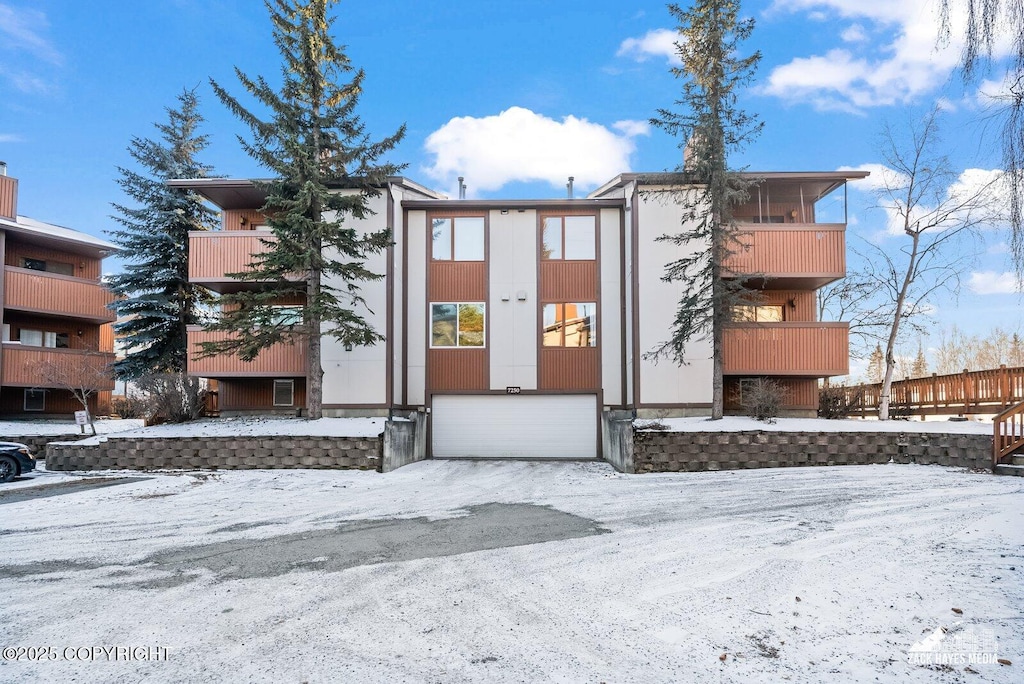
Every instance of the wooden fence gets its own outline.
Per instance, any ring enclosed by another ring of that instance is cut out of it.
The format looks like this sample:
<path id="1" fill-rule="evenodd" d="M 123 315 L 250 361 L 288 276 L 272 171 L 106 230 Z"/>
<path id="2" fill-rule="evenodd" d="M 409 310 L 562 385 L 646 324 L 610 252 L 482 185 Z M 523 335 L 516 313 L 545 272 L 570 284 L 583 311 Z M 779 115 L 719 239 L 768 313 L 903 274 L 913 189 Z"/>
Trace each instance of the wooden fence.
<path id="1" fill-rule="evenodd" d="M 952 415 L 997 414 L 1009 407 L 1024 402 L 1024 367 L 1009 368 L 1002 364 L 998 369 L 975 371 L 965 370 L 961 373 L 900 380 L 891 384 L 891 405 L 899 412 L 914 415 Z M 845 387 L 847 404 L 852 407 L 852 415 L 877 416 L 881 383 Z"/>

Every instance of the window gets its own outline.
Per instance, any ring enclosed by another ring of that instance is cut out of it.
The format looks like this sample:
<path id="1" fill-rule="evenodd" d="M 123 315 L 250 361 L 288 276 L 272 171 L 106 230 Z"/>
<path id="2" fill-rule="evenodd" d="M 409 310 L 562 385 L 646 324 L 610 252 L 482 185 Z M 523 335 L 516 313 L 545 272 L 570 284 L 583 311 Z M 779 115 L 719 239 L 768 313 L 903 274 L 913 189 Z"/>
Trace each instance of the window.
<path id="1" fill-rule="evenodd" d="M 485 303 L 433 303 L 431 307 L 431 348 L 485 347 Z"/>
<path id="2" fill-rule="evenodd" d="M 597 343 L 596 303 L 566 303 L 562 304 L 544 304 L 543 309 L 543 347 L 595 347 Z"/>
<path id="3" fill-rule="evenodd" d="M 432 258 L 436 260 L 457 261 L 484 261 L 485 223 L 483 217 L 456 217 L 452 218 L 432 218 Z"/>
<path id="4" fill-rule="evenodd" d="M 45 390 L 37 389 L 25 389 L 23 407 L 25 411 L 45 411 Z"/>
<path id="5" fill-rule="evenodd" d="M 782 322 L 785 320 L 784 313 L 784 307 L 781 305 L 738 305 L 732 307 L 730 313 L 730 319 L 734 322 Z"/>
<path id="6" fill-rule="evenodd" d="M 543 219 L 543 237 L 542 258 L 548 260 L 592 260 L 596 258 L 596 216 L 548 216 Z"/>
<path id="7" fill-rule="evenodd" d="M 68 348 L 70 337 L 68 333 L 63 333 L 26 329 L 21 329 L 19 333 L 19 340 L 22 345 L 29 346 L 56 348 Z"/>
<path id="8" fill-rule="evenodd" d="M 33 270 L 56 273 L 70 276 L 74 275 L 74 267 L 71 263 L 48 261 L 31 258 L 22 258 L 20 261 L 22 268 Z"/>
<path id="9" fill-rule="evenodd" d="M 272 323 L 275 325 L 299 325 L 303 322 L 302 313 L 302 307 L 286 305 L 272 305 Z"/>
<path id="10" fill-rule="evenodd" d="M 275 379 L 273 386 L 273 402 L 274 406 L 293 406 L 294 402 L 294 380 L 290 379 Z"/>
<path id="11" fill-rule="evenodd" d="M 19 340 L 22 345 L 39 347 L 43 346 L 43 331 L 26 329 L 21 329 L 19 333 Z"/>

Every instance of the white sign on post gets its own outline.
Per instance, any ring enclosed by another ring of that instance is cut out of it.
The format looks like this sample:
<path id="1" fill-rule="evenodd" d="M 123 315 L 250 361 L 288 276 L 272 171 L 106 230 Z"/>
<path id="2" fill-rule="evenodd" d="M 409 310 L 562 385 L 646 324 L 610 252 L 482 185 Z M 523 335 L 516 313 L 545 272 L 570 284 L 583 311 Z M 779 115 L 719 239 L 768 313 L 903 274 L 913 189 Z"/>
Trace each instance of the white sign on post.
<path id="1" fill-rule="evenodd" d="M 79 411 L 74 412 L 76 424 L 80 426 L 85 426 L 88 422 L 88 412 L 83 410 Z"/>

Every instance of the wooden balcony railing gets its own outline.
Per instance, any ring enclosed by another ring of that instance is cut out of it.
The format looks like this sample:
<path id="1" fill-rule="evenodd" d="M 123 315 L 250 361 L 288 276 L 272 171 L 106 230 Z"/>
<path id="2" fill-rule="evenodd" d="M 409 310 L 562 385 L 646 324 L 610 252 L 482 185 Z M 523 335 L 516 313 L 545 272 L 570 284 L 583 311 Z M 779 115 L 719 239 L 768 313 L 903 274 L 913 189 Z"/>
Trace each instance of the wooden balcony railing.
<path id="1" fill-rule="evenodd" d="M 739 243 L 732 246 L 734 253 L 729 256 L 725 263 L 726 268 L 737 274 L 760 274 L 773 279 L 783 278 L 809 280 L 816 287 L 844 277 L 846 272 L 845 249 L 845 224 L 740 224 Z"/>
<path id="2" fill-rule="evenodd" d="M 188 331 L 188 347 L 190 354 L 188 365 L 188 374 L 196 376 L 217 378 L 238 377 L 297 377 L 306 375 L 307 358 L 305 344 L 298 340 L 295 344 L 278 344 L 263 350 L 252 362 L 246 362 L 233 355 L 221 355 L 204 358 L 196 358 L 201 351 L 200 344 L 204 342 L 222 341 L 229 338 L 230 334 L 222 332 L 208 332 L 196 327 L 190 327 Z"/>
<path id="3" fill-rule="evenodd" d="M 784 322 L 780 323 L 732 323 L 724 331 L 723 358 L 724 373 L 730 375 L 768 375 L 822 377 L 848 374 L 849 365 L 849 323 L 833 322 Z"/>
<path id="4" fill-rule="evenodd" d="M 0 375 L 3 385 L 33 388 L 57 388 L 82 387 L 102 391 L 114 390 L 112 365 L 115 359 L 114 354 L 87 350 L 23 346 L 17 343 L 3 343 L 0 361 Z"/>
<path id="5" fill-rule="evenodd" d="M 4 308 L 15 310 L 54 315 L 68 316 L 99 323 L 112 322 L 117 316 L 107 307 L 114 299 L 113 294 L 96 281 L 11 266 L 4 266 Z"/>
<path id="6" fill-rule="evenodd" d="M 272 239 L 274 233 L 264 230 L 233 230 L 229 231 L 195 231 L 189 233 L 189 281 L 202 284 L 217 292 L 225 292 L 249 286 L 243 282 L 227 277 L 228 273 L 241 273 L 249 270 L 255 255 L 267 252 L 270 248 L 260 240 Z"/>
<path id="7" fill-rule="evenodd" d="M 973 371 L 965 370 L 959 373 L 893 381 L 891 388 L 891 404 L 901 411 L 914 415 L 954 415 L 995 414 L 1024 400 L 1024 367 L 1007 367 L 1003 365 L 996 369 Z M 858 395 L 863 397 L 859 405 L 859 414 L 864 417 L 877 415 L 881 383 L 852 386 L 845 388 L 848 401 L 854 401 Z"/>

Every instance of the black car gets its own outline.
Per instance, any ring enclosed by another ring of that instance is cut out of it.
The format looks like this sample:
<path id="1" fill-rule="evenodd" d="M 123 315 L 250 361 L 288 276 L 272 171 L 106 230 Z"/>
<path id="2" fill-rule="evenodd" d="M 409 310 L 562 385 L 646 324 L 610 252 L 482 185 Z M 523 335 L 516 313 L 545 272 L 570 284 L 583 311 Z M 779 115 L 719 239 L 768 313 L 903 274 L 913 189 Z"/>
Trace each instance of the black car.
<path id="1" fill-rule="evenodd" d="M 27 445 L 19 443 L 7 442 L 0 442 L 0 483 L 5 483 L 22 474 L 35 469 L 35 459 Z"/>

